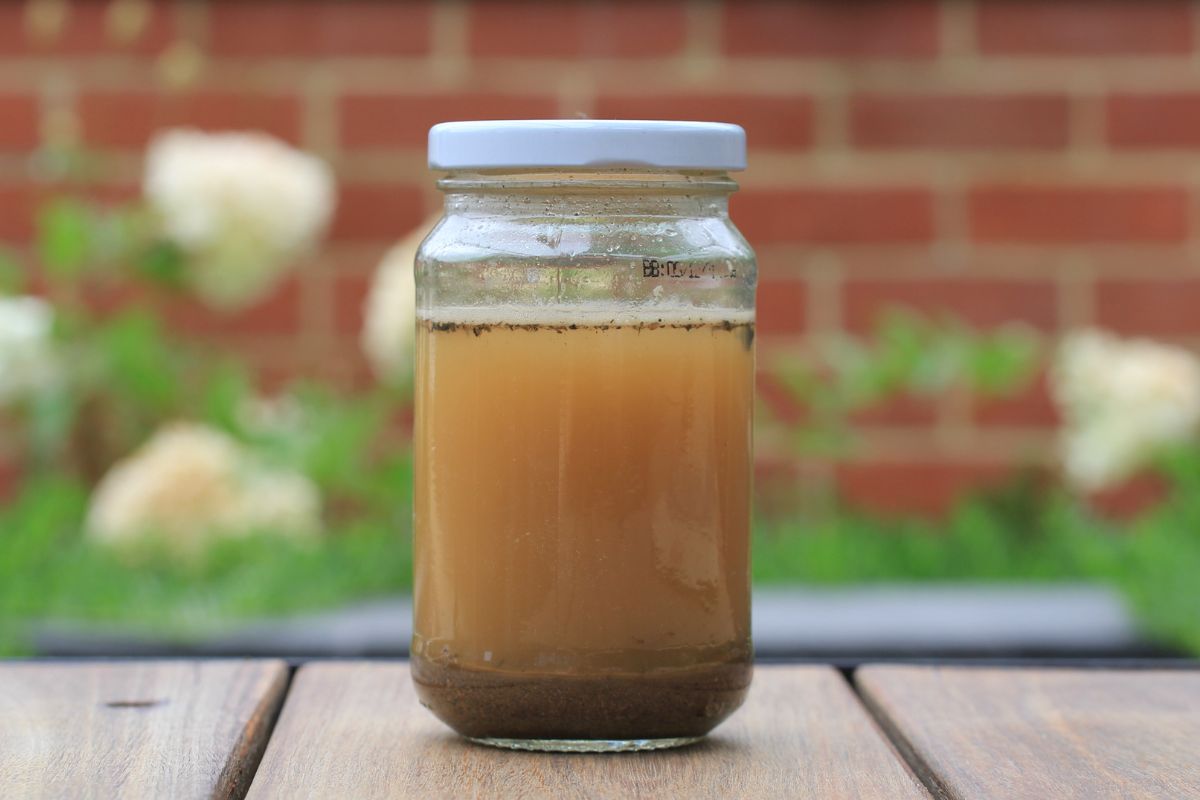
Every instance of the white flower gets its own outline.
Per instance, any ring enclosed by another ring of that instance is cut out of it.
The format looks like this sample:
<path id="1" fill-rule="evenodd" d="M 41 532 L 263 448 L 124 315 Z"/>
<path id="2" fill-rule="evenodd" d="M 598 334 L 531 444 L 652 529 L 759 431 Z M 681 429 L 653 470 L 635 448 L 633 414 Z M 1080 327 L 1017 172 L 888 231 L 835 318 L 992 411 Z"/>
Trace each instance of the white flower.
<path id="1" fill-rule="evenodd" d="M 58 363 L 51 338 L 54 319 L 53 307 L 41 299 L 27 296 L 13 297 L 0 297 L 0 406 L 26 399 L 51 385 L 58 377 Z"/>
<path id="2" fill-rule="evenodd" d="M 1098 490 L 1130 476 L 1162 447 L 1191 438 L 1200 426 L 1200 359 L 1186 350 L 1143 339 L 1122 339 L 1102 331 L 1086 330 L 1068 336 L 1061 345 L 1052 374 L 1052 391 L 1066 421 L 1061 441 L 1066 474 L 1070 481 L 1083 490 Z"/>
<path id="3" fill-rule="evenodd" d="M 132 456 L 116 464 L 95 489 L 86 521 L 87 534 L 98 540 L 115 543 L 159 534 L 181 550 L 193 549 L 212 535 L 238 535 L 255 532 L 308 537 L 320 531 L 320 501 L 317 489 L 305 476 L 264 466 L 227 434 L 198 424 L 175 423 L 160 430 Z"/>
<path id="4" fill-rule="evenodd" d="M 364 323 L 361 335 L 361 345 L 376 376 L 383 381 L 394 381 L 404 378 L 411 371 L 414 359 L 415 303 L 414 261 L 421 243 L 436 224 L 440 216 L 436 215 L 430 218 L 387 252 L 377 269 L 364 308 Z"/>
<path id="5" fill-rule="evenodd" d="M 161 218 L 167 237 L 188 255 L 187 280 L 203 301 L 220 309 L 238 309 L 254 302 L 272 289 L 293 259 L 310 249 L 323 232 L 335 206 L 333 174 L 322 161 L 269 136 L 256 133 L 208 134 L 190 130 L 174 130 L 158 135 L 149 146 L 144 184 L 146 199 Z"/>

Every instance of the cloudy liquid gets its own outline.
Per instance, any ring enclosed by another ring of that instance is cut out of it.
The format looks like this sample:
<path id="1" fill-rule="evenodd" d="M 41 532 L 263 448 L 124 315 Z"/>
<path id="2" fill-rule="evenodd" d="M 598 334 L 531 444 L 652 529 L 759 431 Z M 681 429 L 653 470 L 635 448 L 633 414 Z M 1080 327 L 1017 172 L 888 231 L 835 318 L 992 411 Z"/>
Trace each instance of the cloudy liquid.
<path id="1" fill-rule="evenodd" d="M 438 712 L 436 686 L 451 692 L 460 673 L 466 683 L 540 680 L 570 706 L 574 684 L 554 679 L 590 677 L 668 681 L 676 673 L 690 681 L 735 666 L 744 691 L 750 654 L 748 553 L 754 324 L 748 319 L 681 319 L 618 324 L 598 319 L 559 323 L 461 321 L 449 317 L 419 322 L 416 421 L 414 670 L 425 701 Z"/>

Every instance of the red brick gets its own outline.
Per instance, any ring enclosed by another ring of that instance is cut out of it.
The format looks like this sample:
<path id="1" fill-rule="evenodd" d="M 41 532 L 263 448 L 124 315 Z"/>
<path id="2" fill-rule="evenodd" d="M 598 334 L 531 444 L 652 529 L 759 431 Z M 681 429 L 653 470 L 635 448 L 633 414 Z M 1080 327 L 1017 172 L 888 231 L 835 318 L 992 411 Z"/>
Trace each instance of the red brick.
<path id="1" fill-rule="evenodd" d="M 755 514 L 758 519 L 767 519 L 789 517 L 793 518 L 802 511 L 806 497 L 805 489 L 810 489 L 816 481 L 806 479 L 801 467 L 793 459 L 760 457 L 755 459 L 753 485 Z"/>
<path id="2" fill-rule="evenodd" d="M 299 362 L 308 360 L 300 358 L 284 362 L 276 359 L 257 361 L 251 365 L 253 369 L 253 380 L 255 388 L 262 396 L 276 396 L 282 394 L 299 381 L 311 378 L 312 369 L 306 369 L 307 365 Z"/>
<path id="3" fill-rule="evenodd" d="M 856 412 L 852 416 L 853 424 L 870 426 L 893 427 L 931 426 L 935 423 L 938 415 L 935 398 L 928 395 L 901 394 L 884 399 L 873 405 Z"/>
<path id="4" fill-rule="evenodd" d="M 334 283 L 333 294 L 335 329 L 339 334 L 356 335 L 361 331 L 363 323 L 363 308 L 372 283 L 373 278 L 371 274 L 348 273 L 336 275 Z"/>
<path id="5" fill-rule="evenodd" d="M 866 148 L 1059 148 L 1066 146 L 1068 135 L 1068 101 L 1063 95 L 1009 95 L 1003 96 L 948 94 L 858 94 L 850 100 L 850 138 L 855 147 Z"/>
<path id="6" fill-rule="evenodd" d="M 412 0 L 385 2 L 381 0 L 343 0 L 339 2 L 312 2 L 299 4 L 285 0 L 255 0 L 251 2 L 215 2 L 209 4 L 210 28 L 209 45 L 214 54 L 224 56 L 270 57 L 277 56 L 411 56 L 427 53 L 431 43 L 431 3 Z"/>
<path id="7" fill-rule="evenodd" d="M 1193 44 L 1193 24 L 1190 5 L 1183 2 L 1127 2 L 1120 0 L 1056 0 L 1052 2 L 1037 0 L 1008 0 L 1004 2 L 980 2 L 975 5 L 978 47 L 986 54 L 1042 54 L 1056 56 L 1142 54 L 1173 54 L 1190 52 Z"/>
<path id="8" fill-rule="evenodd" d="M 18 93 L 0 94 L 0 150 L 25 151 L 35 147 L 40 143 L 39 120 L 40 116 L 37 99 L 30 94 Z"/>
<path id="9" fill-rule="evenodd" d="M 973 418 L 979 425 L 1015 426 L 1041 428 L 1057 428 L 1061 422 L 1060 416 L 1049 390 L 1047 377 L 1043 372 L 1025 386 L 1017 388 L 1013 393 L 987 397 L 980 396 L 973 400 Z"/>
<path id="10" fill-rule="evenodd" d="M 1125 520 L 1131 519 L 1162 502 L 1169 494 L 1169 487 L 1159 475 L 1143 474 L 1134 477 L 1120 484 L 1089 495 L 1087 499 L 1088 505 L 1101 515 L 1112 519 Z"/>
<path id="11" fill-rule="evenodd" d="M 806 326 L 806 310 L 807 288 L 804 282 L 798 279 L 768 279 L 760 282 L 757 295 L 757 332 L 763 336 L 797 334 L 803 332 Z"/>
<path id="12" fill-rule="evenodd" d="M 656 95 L 613 95 L 597 98 L 596 117 L 606 119 L 714 120 L 738 124 L 746 129 L 749 146 L 755 148 L 809 148 L 813 141 L 813 102 L 808 96 L 747 95 L 743 94 L 704 95 L 660 94 Z"/>
<path id="13" fill-rule="evenodd" d="M 355 345 L 348 350 L 336 378 L 337 382 L 354 391 L 365 391 L 376 387 L 380 384 L 379 377 L 369 363 L 364 353 L 355 340 Z M 407 409 L 398 412 L 403 418 L 397 422 L 405 425 L 411 431 L 411 409 Z"/>
<path id="14" fill-rule="evenodd" d="M 140 149 L 158 130 L 171 127 L 191 127 L 206 130 L 251 130 L 265 132 L 295 144 L 300 141 L 301 113 L 299 100 L 296 96 L 204 91 L 179 94 L 122 91 L 118 92 L 90 92 L 79 98 L 79 107 L 84 139 L 90 146 Z"/>
<path id="15" fill-rule="evenodd" d="M 464 94 L 409 95 L 395 94 L 351 94 L 340 98 L 340 136 L 342 145 L 349 147 L 425 146 L 430 127 L 439 122 L 476 119 L 526 119 L 553 118 L 557 116 L 557 100 L 549 95 L 468 93 Z"/>
<path id="16" fill-rule="evenodd" d="M 95 204 L 108 207 L 128 204 L 139 200 L 142 196 L 142 187 L 136 183 L 121 182 L 113 184 L 99 184 L 80 187 L 74 186 L 63 187 L 63 193 L 68 193 Z"/>
<path id="17" fill-rule="evenodd" d="M 779 376 L 767 370 L 760 370 L 756 375 L 756 398 L 769 412 L 771 418 L 788 425 L 797 425 L 807 417 L 807 410 Z"/>
<path id="18" fill-rule="evenodd" d="M 833 2 L 782 0 L 725 0 L 723 21 L 724 49 L 734 55 L 854 58 L 920 58 L 934 56 L 939 50 L 939 14 L 935 2 Z"/>
<path id="19" fill-rule="evenodd" d="M 1122 333 L 1152 336 L 1193 336 L 1200 333 L 1200 278 L 1174 278 L 1170 280 L 1101 280 L 1095 286 L 1095 313 L 1097 325 Z"/>
<path id="20" fill-rule="evenodd" d="M 799 465 L 793 460 L 789 458 L 771 458 L 761 457 L 755 459 L 754 472 L 756 483 L 761 479 L 770 480 L 780 480 L 792 483 L 800 476 L 801 470 Z"/>
<path id="21" fill-rule="evenodd" d="M 369 364 L 357 336 L 341 339 L 338 345 L 338 355 L 336 359 L 325 358 L 316 361 L 307 368 L 306 377 L 328 383 L 336 387 L 354 392 L 368 391 L 379 386 L 379 378 Z M 392 423 L 397 429 L 411 431 L 411 408 L 398 408 L 393 415 Z M 406 437 L 404 442 L 411 441 L 411 437 Z M 377 441 L 375 445 L 380 446 L 383 442 Z M 391 435 L 390 430 L 384 435 Z"/>
<path id="22" fill-rule="evenodd" d="M 68 11 L 63 28 L 55 38 L 45 41 L 31 39 L 27 32 L 26 17 L 27 2 L 13 2 L 0 3 L 0 55 L 87 55 L 103 53 L 129 53 L 154 56 L 177 37 L 173 4 L 165 0 L 157 0 L 151 3 L 149 16 L 145 26 L 135 38 L 127 42 L 119 42 L 110 35 L 107 16 L 110 3 L 92 0 L 67 4 Z"/>
<path id="23" fill-rule="evenodd" d="M 321 256 L 322 268 L 328 272 L 329 300 L 332 307 L 334 332 L 343 338 L 349 350 L 358 350 L 358 337 L 362 330 L 364 305 L 378 268 L 394 245 L 394 241 L 382 240 L 371 247 L 356 243 L 344 248 L 327 247 Z"/>
<path id="24" fill-rule="evenodd" d="M 25 3 L 8 2 L 0 4 L 0 54 L 5 56 L 16 55 L 22 55 L 35 44 L 29 40 L 25 30 Z"/>
<path id="25" fill-rule="evenodd" d="M 838 189 L 768 190 L 746 190 L 734 196 L 732 210 L 734 221 L 753 244 L 778 242 L 817 243 L 922 242 L 931 240 L 934 233 L 932 193 L 924 189 L 896 188 Z"/>
<path id="26" fill-rule="evenodd" d="M 419 189 L 404 185 L 350 184 L 339 187 L 338 206 L 330 237 L 336 240 L 358 239 L 363 240 L 390 241 L 398 239 L 422 221 L 424 217 L 424 203 L 422 194 Z"/>
<path id="27" fill-rule="evenodd" d="M 265 298 L 246 309 L 233 312 L 222 312 L 211 309 L 198 302 L 190 299 L 171 303 L 166 315 L 172 328 L 181 332 L 196 334 L 212 334 L 246 336 L 296 333 L 300 328 L 300 286 L 298 278 L 288 278 Z"/>
<path id="28" fill-rule="evenodd" d="M 0 456 L 0 501 L 8 500 L 16 495 L 21 476 L 21 471 L 17 464 L 11 462 L 5 456 Z"/>
<path id="29" fill-rule="evenodd" d="M 869 333 L 889 309 L 905 308 L 936 317 L 946 315 L 982 328 L 994 327 L 1011 322 L 1024 322 L 1042 329 L 1054 328 L 1056 316 L 1055 286 L 1052 282 L 1036 280 L 1001 280 L 963 277 L 902 280 L 868 279 L 852 279 L 843 284 L 843 320 L 848 329 L 856 332 Z"/>
<path id="30" fill-rule="evenodd" d="M 38 201 L 38 194 L 33 187 L 26 185 L 2 185 L 0 189 L 0 240 L 5 240 L 10 243 L 14 240 L 29 240 L 33 234 L 35 209 Z"/>
<path id="31" fill-rule="evenodd" d="M 477 56 L 511 56 L 567 58 L 577 56 L 582 52 L 584 35 L 582 19 L 584 12 L 579 3 L 551 3 L 535 0 L 510 2 L 479 2 L 471 4 L 468 34 L 471 53 Z"/>
<path id="32" fill-rule="evenodd" d="M 1107 103 L 1107 136 L 1109 144 L 1119 147 L 1144 148 L 1200 148 L 1200 92 L 1165 94 L 1123 94 L 1110 97 Z"/>
<path id="33" fill-rule="evenodd" d="M 1182 240 L 1188 233 L 1188 199 L 1186 190 L 1173 187 L 1135 187 L 1113 188 L 1089 187 L 984 187 L 971 191 L 969 199 L 970 227 L 974 240 L 986 242 L 1021 242 L 1051 244 L 1082 242 L 1170 242 Z"/>
<path id="34" fill-rule="evenodd" d="M 300 292 L 299 277 L 286 278 L 265 298 L 245 309 L 229 312 L 209 308 L 196 298 L 172 292 L 159 292 L 128 284 L 92 286 L 87 295 L 88 305 L 95 314 L 107 315 L 136 306 L 146 306 L 158 308 L 170 329 L 181 334 L 208 336 L 249 336 L 296 333 L 300 326 Z"/>
<path id="35" fill-rule="evenodd" d="M 603 57 L 641 58 L 671 56 L 682 51 L 686 36 L 686 15 L 684 4 L 675 0 L 652 0 L 648 2 L 630 3 L 613 0 L 591 4 L 570 2 L 556 3 L 545 0 L 508 0 L 504 2 L 476 2 L 471 5 L 468 32 L 471 54 L 485 57 L 521 57 L 548 58 Z"/>
<path id="36" fill-rule="evenodd" d="M 878 512 L 896 514 L 941 515 L 951 508 L 956 500 L 971 492 L 1003 480 L 1010 471 L 1002 464 L 924 460 L 918 457 L 902 463 L 851 462 L 839 464 L 836 469 L 836 478 L 840 494 L 849 505 Z"/>

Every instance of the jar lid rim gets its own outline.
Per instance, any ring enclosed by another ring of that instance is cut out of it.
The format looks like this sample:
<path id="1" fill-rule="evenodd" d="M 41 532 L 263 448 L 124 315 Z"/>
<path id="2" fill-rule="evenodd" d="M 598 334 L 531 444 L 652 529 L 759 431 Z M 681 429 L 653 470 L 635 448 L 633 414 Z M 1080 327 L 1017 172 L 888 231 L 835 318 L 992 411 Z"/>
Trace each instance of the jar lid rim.
<path id="1" fill-rule="evenodd" d="M 428 162 L 431 169 L 578 168 L 596 169 L 630 167 L 689 170 L 743 170 L 746 166 L 746 139 L 744 129 L 735 124 L 716 122 L 635 120 L 499 120 L 450 122 L 434 125 L 429 132 Z"/>

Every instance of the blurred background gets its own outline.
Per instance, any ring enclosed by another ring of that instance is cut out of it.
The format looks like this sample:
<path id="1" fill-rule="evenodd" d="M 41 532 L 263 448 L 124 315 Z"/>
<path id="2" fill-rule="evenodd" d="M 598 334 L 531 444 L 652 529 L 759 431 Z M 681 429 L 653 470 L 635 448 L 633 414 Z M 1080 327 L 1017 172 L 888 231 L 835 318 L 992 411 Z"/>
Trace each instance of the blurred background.
<path id="1" fill-rule="evenodd" d="M 761 647 L 769 654 L 1184 654 L 1200 651 L 1200 456 L 1200 272 L 1194 154 L 1200 147 L 1200 5 L 1181 2 L 719 2 L 487 2 L 29 0 L 0 5 L 0 623 L 0 654 L 157 651 L 403 652 L 410 506 L 411 257 L 441 199 L 425 166 L 425 133 L 434 122 L 460 119 L 586 117 L 724 120 L 746 127 L 751 156 L 731 213 L 760 256 L 756 556 Z"/>

